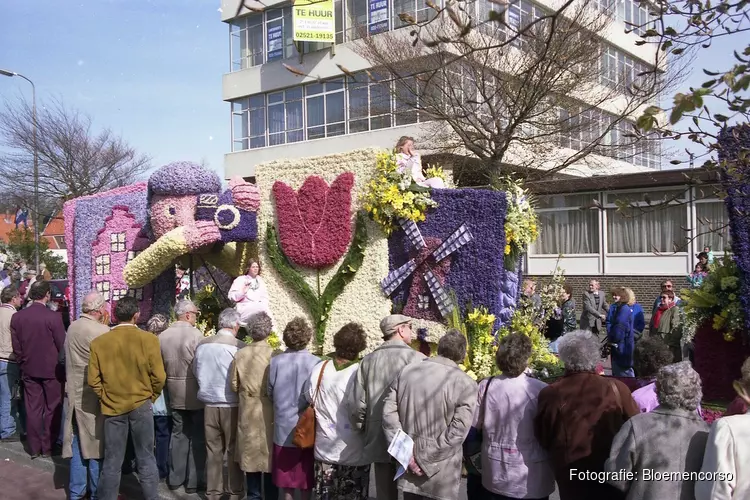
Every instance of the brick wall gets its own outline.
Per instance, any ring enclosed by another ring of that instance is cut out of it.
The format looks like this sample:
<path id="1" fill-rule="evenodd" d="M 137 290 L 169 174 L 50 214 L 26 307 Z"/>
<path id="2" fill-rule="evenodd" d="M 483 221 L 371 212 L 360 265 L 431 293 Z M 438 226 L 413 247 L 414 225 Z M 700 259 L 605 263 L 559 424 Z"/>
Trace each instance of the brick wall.
<path id="1" fill-rule="evenodd" d="M 599 280 L 601 290 L 605 292 L 608 302 L 612 300 L 608 290 L 615 286 L 624 286 L 632 289 L 638 302 L 643 306 L 646 317 L 650 316 L 651 308 L 656 297 L 661 292 L 660 283 L 670 278 L 674 284 L 675 290 L 679 296 L 679 290 L 689 287 L 685 276 L 616 276 L 590 275 L 588 276 L 566 276 L 566 283 L 573 287 L 573 297 L 576 301 L 577 311 L 580 315 L 582 304 L 582 295 L 588 288 L 588 284 L 591 279 Z M 540 285 L 550 280 L 550 276 L 535 276 L 524 276 L 524 279 L 532 279 L 536 281 L 539 289 Z"/>

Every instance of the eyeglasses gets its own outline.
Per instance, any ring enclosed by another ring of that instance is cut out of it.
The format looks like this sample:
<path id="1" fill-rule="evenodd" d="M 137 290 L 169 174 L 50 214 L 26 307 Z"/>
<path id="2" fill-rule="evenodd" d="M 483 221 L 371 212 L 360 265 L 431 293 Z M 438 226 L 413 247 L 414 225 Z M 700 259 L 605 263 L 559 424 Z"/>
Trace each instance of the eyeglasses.
<path id="1" fill-rule="evenodd" d="M 201 312 L 197 310 L 193 310 L 195 311 L 189 311 L 197 317 L 199 317 L 201 314 Z"/>

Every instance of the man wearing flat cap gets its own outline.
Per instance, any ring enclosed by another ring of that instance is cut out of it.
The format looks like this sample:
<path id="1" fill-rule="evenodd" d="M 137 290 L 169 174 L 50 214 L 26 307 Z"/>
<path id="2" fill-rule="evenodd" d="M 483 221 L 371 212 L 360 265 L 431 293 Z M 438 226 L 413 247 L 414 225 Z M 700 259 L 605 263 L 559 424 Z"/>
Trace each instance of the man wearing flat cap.
<path id="1" fill-rule="evenodd" d="M 349 393 L 346 403 L 352 425 L 365 432 L 365 447 L 363 455 L 363 463 L 374 463 L 377 500 L 397 500 L 398 493 L 394 479 L 396 472 L 396 466 L 387 451 L 388 446 L 382 428 L 382 419 L 384 394 L 392 382 L 406 365 L 424 360 L 426 356 L 408 346 L 412 340 L 412 318 L 397 313 L 381 319 L 380 326 L 383 335 L 384 343 L 374 351 L 362 359 L 357 374 L 357 382 L 354 386 L 354 390 Z"/>

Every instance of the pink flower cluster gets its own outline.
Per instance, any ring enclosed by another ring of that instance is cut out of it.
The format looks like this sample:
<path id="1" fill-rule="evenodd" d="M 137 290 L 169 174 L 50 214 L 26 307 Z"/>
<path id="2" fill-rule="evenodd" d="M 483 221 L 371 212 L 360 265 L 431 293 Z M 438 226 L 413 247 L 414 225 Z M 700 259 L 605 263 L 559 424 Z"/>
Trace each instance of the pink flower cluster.
<path id="1" fill-rule="evenodd" d="M 240 177 L 233 177 L 229 182 L 229 187 L 232 193 L 232 199 L 236 207 L 256 213 L 260 205 L 260 190 L 256 185 L 248 183 Z"/>
<path id="2" fill-rule="evenodd" d="M 354 174 L 349 171 L 338 176 L 330 186 L 319 176 L 309 176 L 297 192 L 281 181 L 275 182 L 273 188 L 277 212 L 279 237 L 282 249 L 287 257 L 299 266 L 317 269 L 328 267 L 336 263 L 346 251 L 352 236 L 351 207 L 351 192 L 354 182 Z"/>

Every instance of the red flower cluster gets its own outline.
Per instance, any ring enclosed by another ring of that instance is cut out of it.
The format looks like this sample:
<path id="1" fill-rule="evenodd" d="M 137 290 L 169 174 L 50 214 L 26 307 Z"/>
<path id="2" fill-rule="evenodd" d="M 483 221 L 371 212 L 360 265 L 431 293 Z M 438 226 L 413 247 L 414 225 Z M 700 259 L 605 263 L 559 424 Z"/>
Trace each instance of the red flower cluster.
<path id="1" fill-rule="evenodd" d="M 319 176 L 309 176 L 297 192 L 281 181 L 274 182 L 273 191 L 276 204 L 278 223 L 278 232 L 282 250 L 291 261 L 300 266 L 318 269 L 328 267 L 337 262 L 346 251 L 352 236 L 351 209 L 351 192 L 354 182 L 354 174 L 349 171 L 338 176 L 330 186 Z"/>

